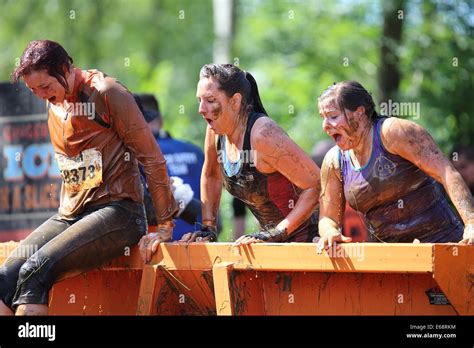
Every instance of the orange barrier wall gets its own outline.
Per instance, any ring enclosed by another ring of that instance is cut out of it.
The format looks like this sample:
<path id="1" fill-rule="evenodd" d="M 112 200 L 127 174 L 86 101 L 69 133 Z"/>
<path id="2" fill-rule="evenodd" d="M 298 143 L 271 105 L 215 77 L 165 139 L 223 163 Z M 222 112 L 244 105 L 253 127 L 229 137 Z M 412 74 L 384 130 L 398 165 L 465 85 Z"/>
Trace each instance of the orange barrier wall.
<path id="1" fill-rule="evenodd" d="M 56 283 L 50 293 L 50 314 L 73 315 L 321 315 L 473 315 L 474 247 L 454 244 L 389 244 L 355 243 L 342 245 L 341 249 L 319 255 L 314 244 L 258 244 L 238 249 L 227 243 L 194 244 L 188 245 L 166 243 L 161 246 L 150 264 L 143 265 L 136 248 L 128 255 L 115 260 L 105 267 Z"/>

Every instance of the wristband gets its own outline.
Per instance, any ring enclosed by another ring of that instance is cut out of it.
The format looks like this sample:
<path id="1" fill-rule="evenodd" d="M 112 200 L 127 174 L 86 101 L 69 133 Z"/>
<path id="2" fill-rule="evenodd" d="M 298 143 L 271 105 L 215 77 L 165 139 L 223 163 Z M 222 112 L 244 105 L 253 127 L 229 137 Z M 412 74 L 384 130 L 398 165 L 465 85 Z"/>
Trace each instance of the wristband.
<path id="1" fill-rule="evenodd" d="M 265 242 L 282 242 L 287 236 L 287 229 L 285 228 L 281 228 L 275 227 L 277 228 L 272 228 L 254 233 L 250 234 L 249 236 Z"/>
<path id="2" fill-rule="evenodd" d="M 203 226 L 200 231 L 196 232 L 196 237 L 206 238 L 209 237 L 209 241 L 213 242 L 217 241 L 217 233 L 216 229 L 211 226 Z"/>

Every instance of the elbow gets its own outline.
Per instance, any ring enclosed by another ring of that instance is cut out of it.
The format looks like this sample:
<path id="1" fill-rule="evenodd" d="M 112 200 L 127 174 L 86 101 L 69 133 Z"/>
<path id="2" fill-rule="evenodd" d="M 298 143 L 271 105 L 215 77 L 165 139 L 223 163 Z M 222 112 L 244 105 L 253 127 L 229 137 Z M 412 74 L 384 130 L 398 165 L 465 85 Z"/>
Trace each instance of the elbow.
<path id="1" fill-rule="evenodd" d="M 315 198 L 317 202 L 319 202 L 319 198 L 321 193 L 321 180 L 319 176 L 315 179 L 315 181 L 313 187 L 314 192 L 315 194 Z"/>
<path id="2" fill-rule="evenodd" d="M 300 193 L 298 200 L 298 203 L 300 206 L 305 212 L 305 214 L 311 215 L 316 209 L 319 203 L 319 196 L 314 187 L 309 188 L 305 189 Z"/>
<path id="3" fill-rule="evenodd" d="M 308 188 L 315 197 L 316 202 L 317 200 L 318 202 L 321 191 L 321 180 L 320 169 L 313 171 L 310 172 L 310 175 L 307 182 L 308 184 Z"/>
<path id="4" fill-rule="evenodd" d="M 215 172 L 205 172 L 203 171 L 201 175 L 201 182 L 205 184 L 209 184 L 207 183 L 218 181 L 219 177 Z"/>
<path id="5" fill-rule="evenodd" d="M 218 186 L 222 185 L 222 176 L 220 172 L 219 171 L 211 170 L 203 170 L 201 174 L 201 185 L 207 186 L 211 185 L 212 186 Z"/>
<path id="6" fill-rule="evenodd" d="M 202 170 L 201 174 L 201 178 L 205 180 L 219 180 L 221 177 L 221 172 L 219 167 L 205 163 Z"/>
<path id="7" fill-rule="evenodd" d="M 319 177 L 311 182 L 311 185 L 305 189 L 304 190 L 310 199 L 310 200 L 314 207 L 315 207 L 319 204 L 319 200 L 321 191 L 321 185 Z"/>

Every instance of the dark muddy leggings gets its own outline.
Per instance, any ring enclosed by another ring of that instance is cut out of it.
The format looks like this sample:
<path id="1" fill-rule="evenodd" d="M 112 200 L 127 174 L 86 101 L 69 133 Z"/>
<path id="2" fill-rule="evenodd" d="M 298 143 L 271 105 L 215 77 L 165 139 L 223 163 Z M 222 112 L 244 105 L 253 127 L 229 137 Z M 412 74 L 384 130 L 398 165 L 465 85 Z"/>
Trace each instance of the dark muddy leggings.
<path id="1" fill-rule="evenodd" d="M 89 208 L 72 220 L 62 218 L 58 215 L 53 216 L 31 233 L 9 256 L 5 262 L 0 268 L 0 297 L 7 306 L 14 310 L 21 304 L 48 304 L 48 293 L 54 283 L 64 278 L 85 272 L 100 266 L 119 256 L 123 256 L 146 232 L 147 227 L 143 205 L 127 200 L 123 200 Z"/>

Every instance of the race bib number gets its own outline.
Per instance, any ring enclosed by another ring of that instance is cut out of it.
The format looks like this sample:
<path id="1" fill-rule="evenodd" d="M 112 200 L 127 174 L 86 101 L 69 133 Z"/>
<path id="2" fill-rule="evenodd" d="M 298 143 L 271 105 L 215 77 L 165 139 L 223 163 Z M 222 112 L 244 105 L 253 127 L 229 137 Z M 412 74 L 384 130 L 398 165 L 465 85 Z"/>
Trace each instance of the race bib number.
<path id="1" fill-rule="evenodd" d="M 73 193 L 100 186 L 102 182 L 102 153 L 95 149 L 88 149 L 81 152 L 81 154 L 75 157 L 67 157 L 61 154 L 56 154 L 56 157 L 66 190 L 71 193 Z"/>

